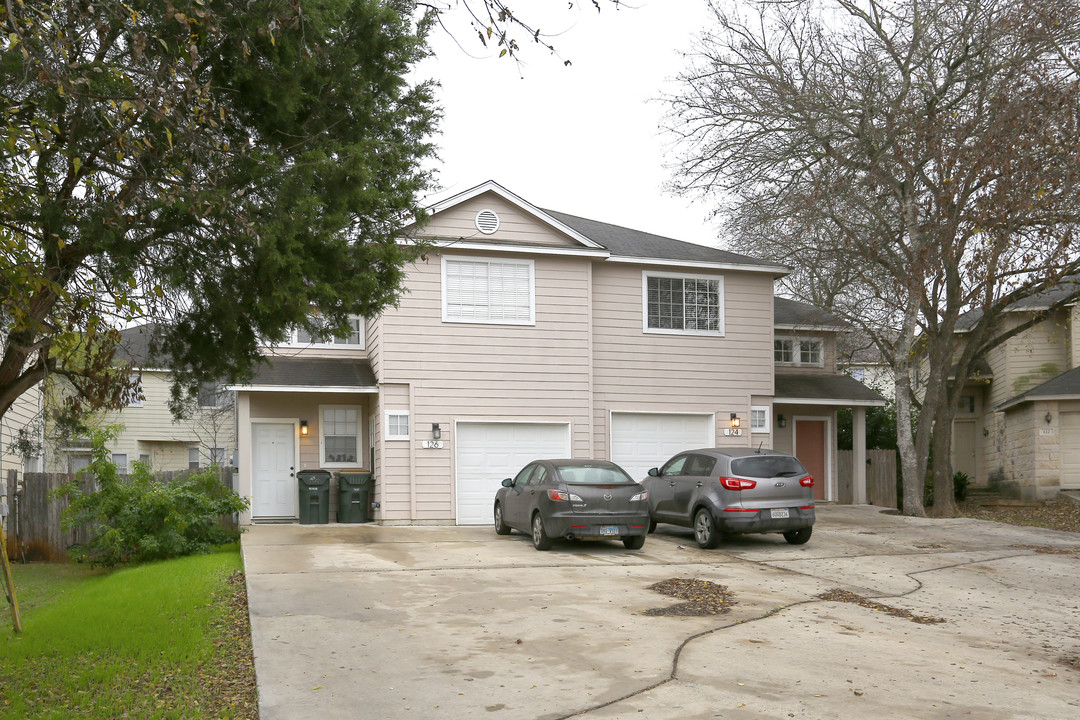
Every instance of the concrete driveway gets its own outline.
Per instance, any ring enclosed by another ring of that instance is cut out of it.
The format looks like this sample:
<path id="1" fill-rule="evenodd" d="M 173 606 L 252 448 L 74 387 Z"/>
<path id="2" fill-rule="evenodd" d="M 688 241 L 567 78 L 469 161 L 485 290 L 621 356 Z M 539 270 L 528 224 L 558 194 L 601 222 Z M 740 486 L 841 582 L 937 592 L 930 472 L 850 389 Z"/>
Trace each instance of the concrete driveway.
<path id="1" fill-rule="evenodd" d="M 963 519 L 931 520 L 884 515 L 871 506 L 820 506 L 814 536 L 806 546 L 791 547 L 778 535 L 743 537 L 712 551 L 699 551 L 689 533 L 663 524 L 640 551 L 627 551 L 618 543 L 557 543 L 552 552 L 536 552 L 526 536 L 499 537 L 488 527 L 255 526 L 243 535 L 261 720 L 424 718 L 638 718 L 650 720 L 697 718 L 1026 718 L 1076 720 L 1080 713 L 1080 535 Z M 681 602 L 648 589 L 651 584 L 671 578 L 694 578 L 724 585 L 734 596 L 730 612 L 712 616 L 651 616 L 644 612 Z M 895 614 L 849 602 L 821 600 L 818 595 L 837 588 L 897 610 Z"/>

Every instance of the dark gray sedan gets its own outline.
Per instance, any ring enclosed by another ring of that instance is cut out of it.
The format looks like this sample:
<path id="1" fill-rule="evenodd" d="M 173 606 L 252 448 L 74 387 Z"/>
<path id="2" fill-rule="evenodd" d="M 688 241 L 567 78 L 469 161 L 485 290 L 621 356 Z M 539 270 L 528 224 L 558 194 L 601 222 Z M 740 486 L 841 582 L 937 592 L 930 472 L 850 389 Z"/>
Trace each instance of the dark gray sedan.
<path id="1" fill-rule="evenodd" d="M 715 548 L 726 534 L 747 533 L 782 533 L 789 544 L 804 544 L 810 539 L 815 518 L 813 491 L 814 479 L 796 457 L 779 451 L 743 448 L 691 450 L 677 454 L 661 467 L 651 469 L 643 484 L 647 490 L 652 521 L 650 531 L 660 522 L 693 528 L 697 543 L 703 548 Z"/>
<path id="2" fill-rule="evenodd" d="M 591 540 L 620 539 L 628 549 L 640 549 L 644 544 L 650 522 L 648 493 L 619 466 L 611 462 L 591 460 L 538 460 L 529 464 L 514 477 L 505 479 L 495 498 L 494 509 L 494 525 L 497 534 L 506 535 L 514 529 L 531 534 L 536 550 L 549 550 L 555 538 Z"/>

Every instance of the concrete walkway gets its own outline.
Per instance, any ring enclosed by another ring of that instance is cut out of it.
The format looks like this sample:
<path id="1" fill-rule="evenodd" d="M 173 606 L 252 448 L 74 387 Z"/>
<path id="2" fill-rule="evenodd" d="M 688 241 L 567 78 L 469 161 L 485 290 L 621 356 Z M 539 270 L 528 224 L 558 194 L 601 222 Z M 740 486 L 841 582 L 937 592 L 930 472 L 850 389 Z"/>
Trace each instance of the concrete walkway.
<path id="1" fill-rule="evenodd" d="M 699 551 L 688 532 L 662 524 L 641 551 L 627 551 L 618 543 L 558 543 L 551 552 L 536 552 L 523 535 L 499 537 L 488 527 L 255 526 L 243 535 L 261 720 L 432 718 L 639 718 L 646 720 L 800 718 L 1028 718 L 1074 720 L 1080 715 L 1080 535 L 963 519 L 933 520 L 884 515 L 871 506 L 825 506 L 809 544 L 795 548 L 774 535 L 742 537 L 711 551 Z M 668 578 L 697 578 L 727 586 L 737 602 L 727 614 L 704 617 L 648 616 L 645 611 L 679 602 L 648 588 Z M 944 623 L 924 624 L 849 602 L 823 601 L 816 596 L 837 587 L 920 617 L 943 617 Z"/>

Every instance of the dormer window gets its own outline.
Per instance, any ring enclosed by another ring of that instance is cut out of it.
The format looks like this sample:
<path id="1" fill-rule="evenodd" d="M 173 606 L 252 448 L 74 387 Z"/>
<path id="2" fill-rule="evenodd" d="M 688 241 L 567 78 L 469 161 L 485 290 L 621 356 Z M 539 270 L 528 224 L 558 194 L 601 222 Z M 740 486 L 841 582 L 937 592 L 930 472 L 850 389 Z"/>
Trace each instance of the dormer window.
<path id="1" fill-rule="evenodd" d="M 823 342 L 818 339 L 776 338 L 774 342 L 774 360 L 777 365 L 823 367 Z"/>

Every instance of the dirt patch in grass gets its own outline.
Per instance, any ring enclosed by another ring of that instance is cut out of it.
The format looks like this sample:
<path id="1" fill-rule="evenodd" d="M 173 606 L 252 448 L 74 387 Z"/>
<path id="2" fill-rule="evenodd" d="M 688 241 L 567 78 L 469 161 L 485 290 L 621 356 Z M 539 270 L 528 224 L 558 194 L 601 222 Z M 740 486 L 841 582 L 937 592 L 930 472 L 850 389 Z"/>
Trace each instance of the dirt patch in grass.
<path id="1" fill-rule="evenodd" d="M 825 601 L 835 601 L 856 604 L 862 607 L 886 613 L 898 618 L 907 619 L 920 624 L 933 624 L 946 622 L 943 618 L 916 615 L 907 610 L 891 607 L 852 592 L 839 589 L 832 589 L 817 596 Z"/>
<path id="2" fill-rule="evenodd" d="M 1024 504 L 979 504 L 975 502 L 961 503 L 958 507 L 958 516 L 987 520 L 1022 526 L 1032 526 L 1068 532 L 1080 533 L 1080 504 L 1065 498 L 1060 498 L 1055 500 L 1038 503 Z"/>
<path id="3" fill-rule="evenodd" d="M 649 589 L 671 597 L 682 599 L 686 601 L 671 606 L 646 610 L 643 614 L 651 616 L 703 616 L 723 614 L 730 611 L 730 607 L 736 603 L 731 592 L 724 586 L 704 580 L 684 578 L 673 578 L 652 584 Z"/>

